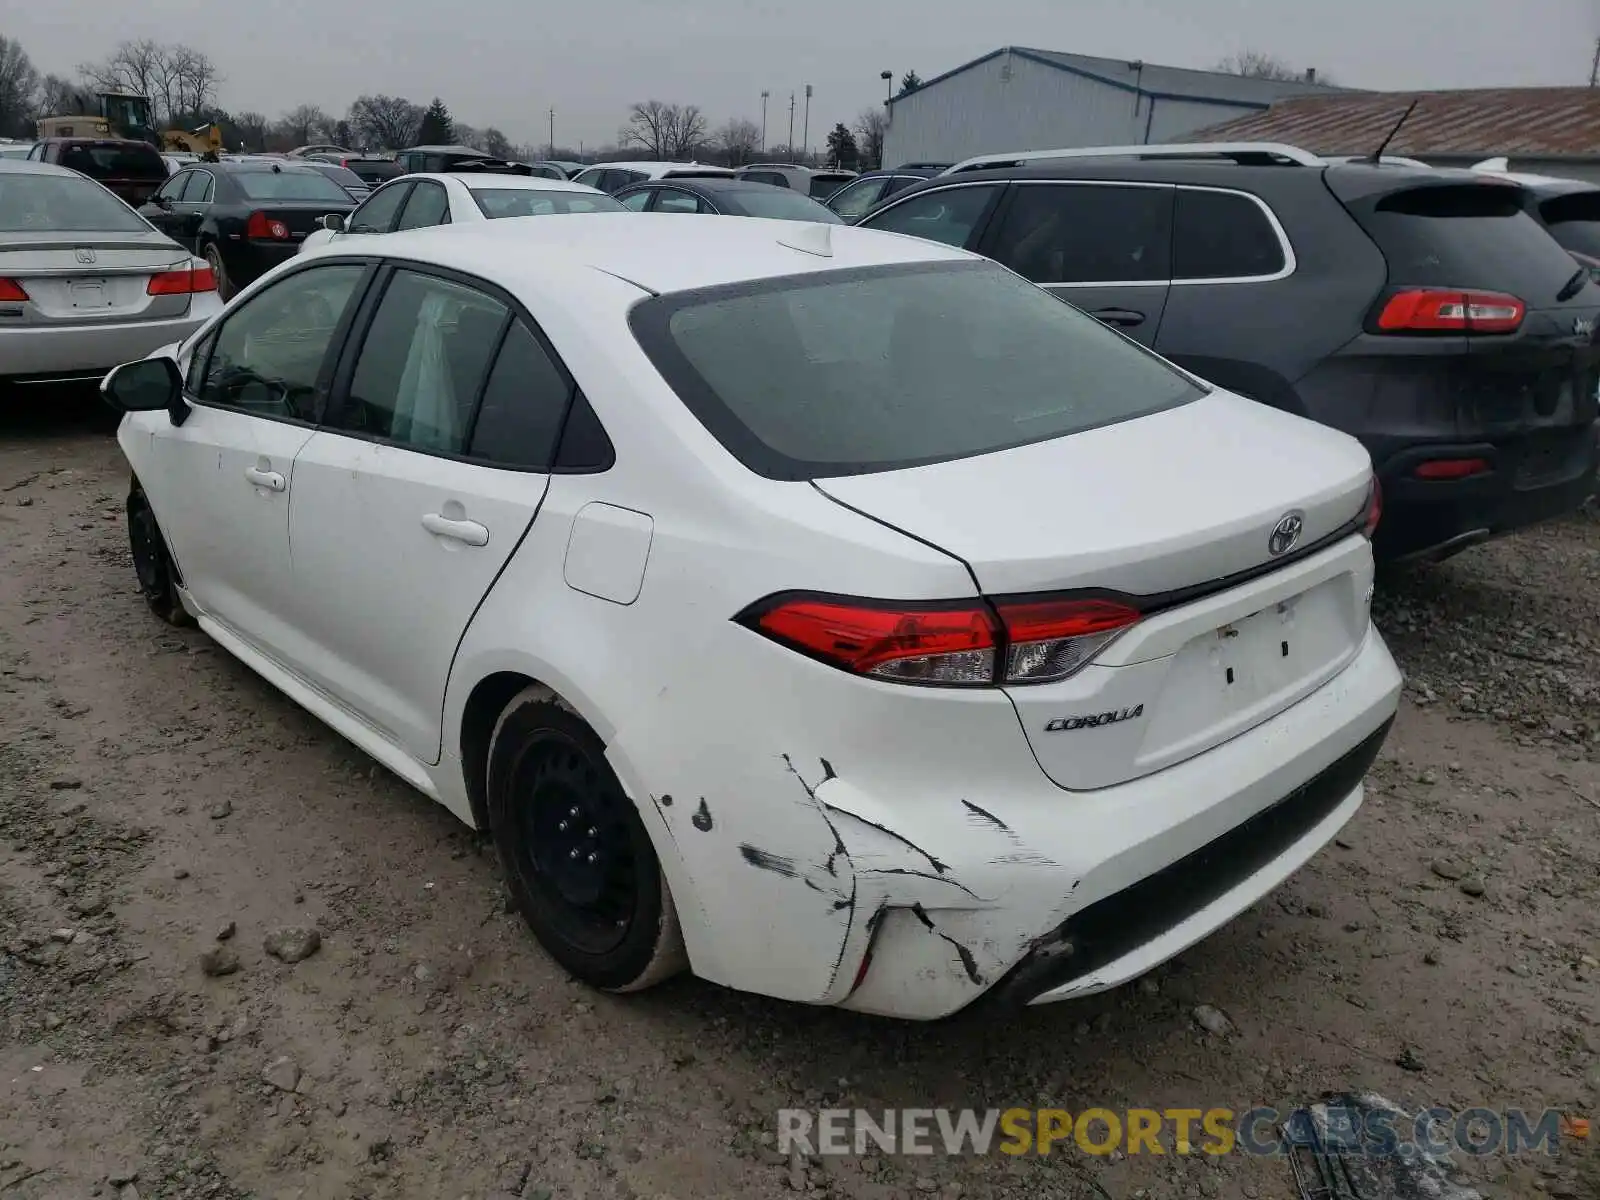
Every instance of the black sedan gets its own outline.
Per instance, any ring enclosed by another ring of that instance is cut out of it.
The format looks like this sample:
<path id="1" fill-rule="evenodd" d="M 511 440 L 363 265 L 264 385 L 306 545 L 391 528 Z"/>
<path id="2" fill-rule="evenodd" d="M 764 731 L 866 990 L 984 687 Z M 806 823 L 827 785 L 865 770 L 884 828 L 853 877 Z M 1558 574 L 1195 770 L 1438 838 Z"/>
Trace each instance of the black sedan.
<path id="1" fill-rule="evenodd" d="M 312 166 L 288 161 L 257 160 L 192 164 L 168 179 L 138 211 L 152 224 L 210 263 L 224 300 L 275 265 L 294 256 L 300 243 L 330 213 L 348 214 L 357 206 L 343 187 Z"/>
<path id="2" fill-rule="evenodd" d="M 662 179 L 637 183 L 616 192 L 613 197 L 629 209 L 642 211 L 738 216 L 842 224 L 840 217 L 819 202 L 790 189 L 728 177 L 669 177 Z"/>

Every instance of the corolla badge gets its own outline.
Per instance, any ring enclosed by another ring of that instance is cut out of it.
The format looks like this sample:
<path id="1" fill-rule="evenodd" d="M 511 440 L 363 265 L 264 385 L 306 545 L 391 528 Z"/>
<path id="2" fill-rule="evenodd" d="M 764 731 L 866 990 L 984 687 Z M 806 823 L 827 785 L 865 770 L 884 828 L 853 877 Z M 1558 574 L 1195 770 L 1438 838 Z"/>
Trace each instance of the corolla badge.
<path id="1" fill-rule="evenodd" d="M 1275 525 L 1269 537 L 1269 553 L 1276 557 L 1287 553 L 1297 545 L 1303 532 L 1304 514 L 1297 510 L 1285 514 Z"/>

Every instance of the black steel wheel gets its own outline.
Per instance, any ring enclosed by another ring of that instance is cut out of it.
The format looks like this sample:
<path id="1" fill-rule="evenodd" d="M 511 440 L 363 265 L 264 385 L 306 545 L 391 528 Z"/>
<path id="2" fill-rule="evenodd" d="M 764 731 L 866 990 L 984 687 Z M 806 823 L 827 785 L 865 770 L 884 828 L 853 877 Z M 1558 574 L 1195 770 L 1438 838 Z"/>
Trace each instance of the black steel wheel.
<path id="1" fill-rule="evenodd" d="M 545 949 L 575 976 L 597 987 L 618 991 L 638 990 L 674 974 L 686 964 L 675 909 L 648 833 L 606 760 L 603 743 L 584 722 L 554 701 L 547 689 L 531 688 L 512 701 L 500 718 L 491 742 L 487 775 L 491 824 L 511 891 L 522 914 Z"/>
<path id="2" fill-rule="evenodd" d="M 126 504 L 131 554 L 141 593 L 152 612 L 169 624 L 176 626 L 193 625 L 193 619 L 184 608 L 177 592 L 177 574 L 154 513 L 141 487 L 134 481 Z"/>

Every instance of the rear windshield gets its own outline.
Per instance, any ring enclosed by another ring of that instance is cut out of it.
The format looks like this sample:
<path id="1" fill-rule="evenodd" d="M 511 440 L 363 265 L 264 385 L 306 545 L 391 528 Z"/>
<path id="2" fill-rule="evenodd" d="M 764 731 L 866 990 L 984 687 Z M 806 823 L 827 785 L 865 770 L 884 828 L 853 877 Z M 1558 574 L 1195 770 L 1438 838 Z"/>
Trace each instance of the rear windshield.
<path id="1" fill-rule="evenodd" d="M 1204 390 L 1169 365 L 1081 312 L 990 262 L 941 262 L 818 273 L 668 295 L 636 305 L 630 320 L 639 344 L 692 412 L 747 468 L 773 479 L 800 479 L 858 474 L 962 458 L 1068 435 L 1195 400 Z"/>
<path id="2" fill-rule="evenodd" d="M 64 175 L 37 175 L 6 172 L 0 175 L 0 232 L 95 232 L 150 233 L 150 227 L 122 200 L 90 180 Z"/>
<path id="3" fill-rule="evenodd" d="M 809 184 L 809 192 L 812 197 L 819 200 L 824 200 L 830 197 L 854 178 L 853 176 L 833 175 L 813 175 Z"/>
<path id="4" fill-rule="evenodd" d="M 479 208 L 488 218 L 626 211 L 623 205 L 608 195 L 584 192 L 551 190 L 472 188 L 471 193 Z"/>
<path id="5" fill-rule="evenodd" d="M 365 190 L 366 185 L 359 175 L 352 171 L 336 165 L 330 164 L 313 168 L 343 188 L 356 188 Z"/>
<path id="6" fill-rule="evenodd" d="M 740 191 L 730 197 L 746 215 L 751 217 L 831 223 L 843 223 L 837 214 L 816 201 L 792 191 L 780 190 L 764 191 Z"/>
<path id="7" fill-rule="evenodd" d="M 1570 256 L 1523 207 L 1526 199 L 1522 189 L 1506 185 L 1465 184 L 1415 188 L 1386 196 L 1371 210 L 1357 216 L 1386 256 L 1391 286 L 1442 286 L 1511 292 L 1533 308 L 1552 306 L 1577 267 Z"/>
<path id="8" fill-rule="evenodd" d="M 333 181 L 313 168 L 287 170 L 237 171 L 231 176 L 247 198 L 254 200 L 293 200 L 349 202 L 350 196 Z"/>
<path id="9" fill-rule="evenodd" d="M 1540 212 L 1553 237 L 1565 248 L 1593 258 L 1600 258 L 1600 191 L 1572 193 L 1551 198 L 1541 203 Z"/>
<path id="10" fill-rule="evenodd" d="M 168 174 L 166 164 L 153 148 L 140 144 L 121 145 L 113 143 L 104 144 L 82 143 L 64 146 L 60 153 L 59 164 L 95 178 L 127 178 L 164 180 Z"/>

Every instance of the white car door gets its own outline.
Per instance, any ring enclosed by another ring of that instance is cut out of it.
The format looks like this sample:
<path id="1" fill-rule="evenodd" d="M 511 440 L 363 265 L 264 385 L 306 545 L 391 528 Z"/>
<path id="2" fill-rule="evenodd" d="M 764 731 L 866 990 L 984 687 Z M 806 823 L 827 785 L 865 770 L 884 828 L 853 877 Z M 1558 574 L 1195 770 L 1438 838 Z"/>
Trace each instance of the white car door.
<path id="1" fill-rule="evenodd" d="M 311 436 L 332 375 L 338 332 L 369 270 L 361 263 L 327 263 L 289 274 L 235 307 L 195 349 L 186 374 L 188 418 L 179 426 L 164 417 L 150 423 L 150 443 L 139 475 L 190 595 L 206 615 L 274 658 L 291 661 L 301 649 L 289 615 L 293 593 L 289 540 L 289 514 L 295 455 Z"/>
<path id="2" fill-rule="evenodd" d="M 316 646 L 300 666 L 312 681 L 421 763 L 434 763 L 440 754 L 442 702 L 456 648 L 478 606 L 531 525 L 548 486 L 549 462 L 574 385 L 533 329 L 494 289 L 409 267 L 388 273 L 363 332 L 340 365 L 327 420 L 296 457 L 290 524 L 300 627 Z"/>

